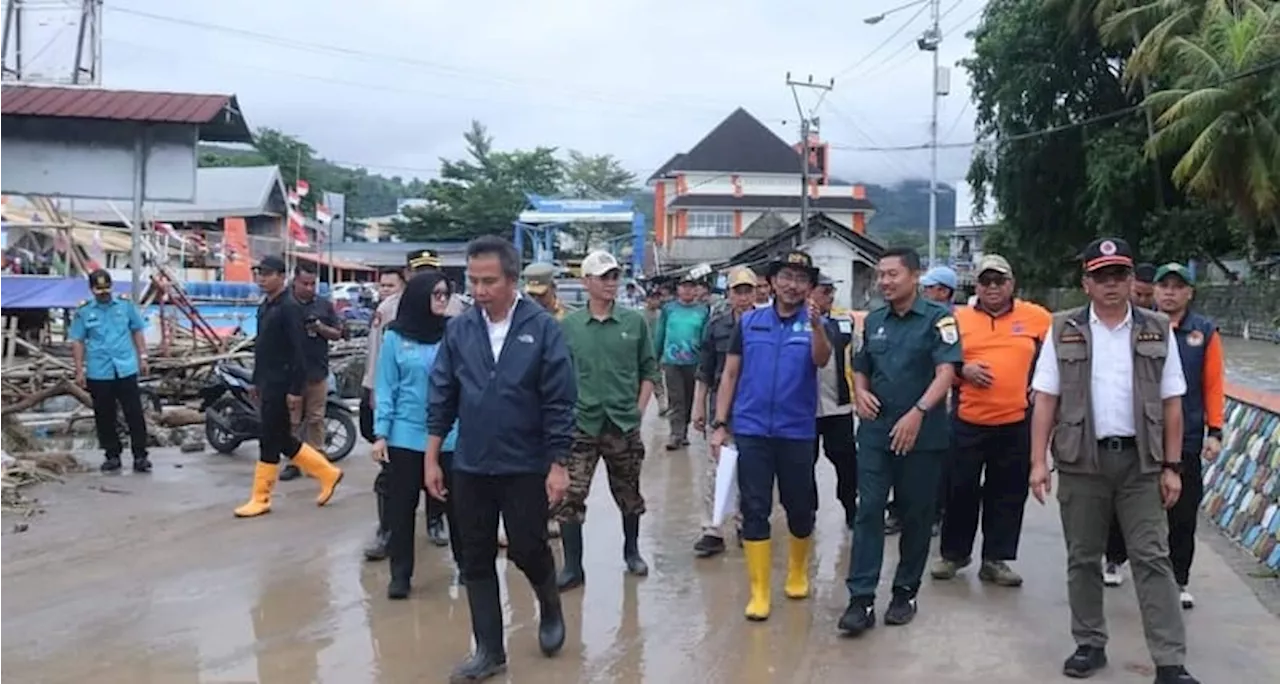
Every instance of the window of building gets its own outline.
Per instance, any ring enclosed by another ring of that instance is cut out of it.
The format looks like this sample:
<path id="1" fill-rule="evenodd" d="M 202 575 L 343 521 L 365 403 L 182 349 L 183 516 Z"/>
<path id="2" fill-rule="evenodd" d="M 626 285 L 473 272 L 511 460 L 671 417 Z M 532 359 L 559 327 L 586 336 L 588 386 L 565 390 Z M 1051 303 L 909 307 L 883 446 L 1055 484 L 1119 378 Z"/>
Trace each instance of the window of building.
<path id="1" fill-rule="evenodd" d="M 689 212 L 687 222 L 687 235 L 691 237 L 734 237 L 733 215 L 731 212 Z"/>

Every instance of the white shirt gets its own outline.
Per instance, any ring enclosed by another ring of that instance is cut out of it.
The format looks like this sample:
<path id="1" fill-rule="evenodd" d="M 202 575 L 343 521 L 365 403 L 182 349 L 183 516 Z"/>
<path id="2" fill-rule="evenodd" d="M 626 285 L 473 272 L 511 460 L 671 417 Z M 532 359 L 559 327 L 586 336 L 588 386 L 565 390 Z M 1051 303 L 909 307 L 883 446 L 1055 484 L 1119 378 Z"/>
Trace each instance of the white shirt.
<path id="1" fill-rule="evenodd" d="M 1092 416 L 1095 435 L 1100 439 L 1111 437 L 1132 437 L 1136 435 L 1133 390 L 1132 309 L 1130 309 L 1122 323 L 1113 330 L 1101 322 L 1089 308 L 1089 321 L 1091 336 L 1091 376 Z M 1046 338 L 1039 355 L 1032 381 L 1032 390 L 1060 397 L 1060 376 L 1054 338 L 1051 333 Z M 1171 327 L 1167 336 L 1168 348 L 1161 378 L 1161 399 L 1167 399 L 1184 395 L 1187 389 L 1176 341 Z"/>
<path id="2" fill-rule="evenodd" d="M 490 341 L 493 358 L 497 362 L 511 326 L 513 315 L 520 298 L 518 294 L 506 316 L 502 321 L 495 323 L 491 321 L 486 310 L 482 309 L 482 314 L 486 323 Z"/>

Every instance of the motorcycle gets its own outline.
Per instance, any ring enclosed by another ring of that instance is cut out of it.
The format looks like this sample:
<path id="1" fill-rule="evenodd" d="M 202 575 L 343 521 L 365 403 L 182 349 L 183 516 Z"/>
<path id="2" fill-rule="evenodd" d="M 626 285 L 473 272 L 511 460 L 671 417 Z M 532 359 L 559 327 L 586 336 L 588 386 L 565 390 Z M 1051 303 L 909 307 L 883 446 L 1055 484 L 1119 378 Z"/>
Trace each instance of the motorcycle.
<path id="1" fill-rule="evenodd" d="M 207 441 L 218 453 L 229 454 L 244 442 L 259 439 L 261 432 L 261 424 L 257 404 L 252 395 L 253 382 L 251 370 L 222 361 L 214 367 L 210 381 L 201 391 Z M 355 446 L 357 430 L 352 413 L 340 400 L 333 383 L 330 384 L 325 410 L 325 444 L 323 450 L 330 462 L 337 462 L 348 456 Z"/>

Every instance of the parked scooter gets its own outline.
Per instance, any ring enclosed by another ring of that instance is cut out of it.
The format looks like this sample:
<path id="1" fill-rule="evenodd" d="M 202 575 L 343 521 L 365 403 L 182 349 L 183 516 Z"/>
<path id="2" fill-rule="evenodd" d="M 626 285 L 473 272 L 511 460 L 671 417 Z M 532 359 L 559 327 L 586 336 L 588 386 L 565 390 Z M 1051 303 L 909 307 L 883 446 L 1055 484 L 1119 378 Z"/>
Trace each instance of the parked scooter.
<path id="1" fill-rule="evenodd" d="M 252 371 L 224 361 L 214 366 L 210 382 L 201 390 L 207 442 L 217 451 L 224 454 L 232 453 L 243 442 L 259 439 L 261 432 L 258 405 L 252 395 Z M 352 412 L 343 404 L 331 382 L 325 409 L 325 444 L 323 450 L 330 462 L 337 462 L 348 456 L 354 447 L 358 432 Z"/>

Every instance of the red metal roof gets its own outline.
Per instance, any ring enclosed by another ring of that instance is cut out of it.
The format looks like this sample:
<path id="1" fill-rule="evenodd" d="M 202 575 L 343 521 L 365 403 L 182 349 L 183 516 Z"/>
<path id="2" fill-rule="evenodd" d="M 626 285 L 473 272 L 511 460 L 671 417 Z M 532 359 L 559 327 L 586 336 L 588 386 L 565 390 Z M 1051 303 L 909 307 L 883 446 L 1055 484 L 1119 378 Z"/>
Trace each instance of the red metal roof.
<path id="1" fill-rule="evenodd" d="M 0 92 L 0 112 L 5 116 L 19 116 L 86 119 L 148 123 L 169 123 L 207 126 L 215 123 L 220 128 L 242 129 L 248 142 L 248 131 L 233 96 L 101 89 L 97 88 L 55 87 L 20 85 L 5 85 Z M 217 135 L 225 140 L 226 135 Z"/>

